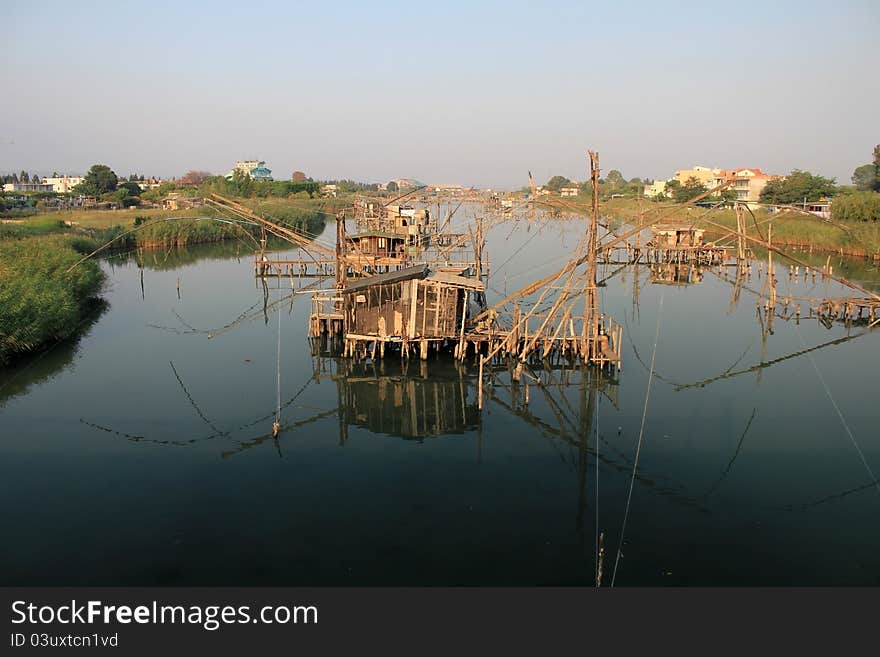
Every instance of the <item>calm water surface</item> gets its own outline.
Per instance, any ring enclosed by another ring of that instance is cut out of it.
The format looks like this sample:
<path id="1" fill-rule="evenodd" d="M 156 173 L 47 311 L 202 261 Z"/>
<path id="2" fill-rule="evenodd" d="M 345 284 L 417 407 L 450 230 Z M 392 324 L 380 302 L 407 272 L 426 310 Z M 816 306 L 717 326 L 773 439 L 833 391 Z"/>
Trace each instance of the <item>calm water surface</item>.
<path id="1" fill-rule="evenodd" d="M 880 584 L 880 492 L 871 473 L 880 473 L 878 374 L 880 370 L 880 330 L 775 319 L 771 332 L 762 332 L 752 291 L 742 290 L 738 305 L 731 305 L 733 286 L 716 270 L 706 270 L 700 282 L 679 287 L 652 282 L 649 268 L 603 266 L 602 308 L 625 326 L 623 370 L 614 380 L 558 370 L 546 388 L 515 386 L 502 371 L 487 388 L 483 414 L 476 407 L 476 367 L 443 360 L 357 365 L 316 352 L 306 337 L 309 297 L 291 294 L 288 280 L 266 293 L 253 277 L 251 254 L 235 243 L 172 254 L 151 253 L 142 271 L 132 258 L 102 263 L 110 275 L 105 308 L 98 309 L 79 337 L 0 374 L 0 584 L 152 585 L 495 584 L 589 585 L 595 581 L 597 533 L 605 536 L 604 582 L 619 585 Z M 509 221 L 491 228 L 487 249 L 492 261 L 489 302 L 564 264 L 584 227 L 582 222 Z M 833 283 L 793 281 L 779 268 L 780 295 L 817 296 L 840 293 Z M 272 415 L 277 404 L 275 355 L 281 326 L 281 397 L 286 430 L 277 441 L 271 438 Z M 880 273 L 861 263 L 835 261 L 835 269 L 878 287 Z M 638 468 L 632 473 L 659 319 L 659 337 Z M 746 286 L 759 291 L 764 282 L 756 271 Z"/>

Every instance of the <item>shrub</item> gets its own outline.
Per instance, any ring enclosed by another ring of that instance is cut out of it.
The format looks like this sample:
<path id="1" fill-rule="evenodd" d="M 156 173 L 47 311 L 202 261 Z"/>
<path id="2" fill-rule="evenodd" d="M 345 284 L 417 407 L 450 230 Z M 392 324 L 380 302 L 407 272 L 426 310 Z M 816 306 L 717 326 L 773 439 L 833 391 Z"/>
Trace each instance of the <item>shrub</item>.
<path id="1" fill-rule="evenodd" d="M 838 196 L 832 203 L 832 218 L 840 222 L 871 221 L 876 222 L 880 221 L 880 193 L 864 191 Z"/>
<path id="2" fill-rule="evenodd" d="M 87 260 L 71 271 L 66 271 L 81 258 L 69 238 L 58 236 L 46 236 L 0 242 L 0 279 L 4 280 L 0 288 L 0 363 L 5 363 L 15 356 L 37 349 L 50 342 L 66 338 L 73 334 L 82 322 L 89 302 L 100 293 L 105 276 L 96 262 Z"/>

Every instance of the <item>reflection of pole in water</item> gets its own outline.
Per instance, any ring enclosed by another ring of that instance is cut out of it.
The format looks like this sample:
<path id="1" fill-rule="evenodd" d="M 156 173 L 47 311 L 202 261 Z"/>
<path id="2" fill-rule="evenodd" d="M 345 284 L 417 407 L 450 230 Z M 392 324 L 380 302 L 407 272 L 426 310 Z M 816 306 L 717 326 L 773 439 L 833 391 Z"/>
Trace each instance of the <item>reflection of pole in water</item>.
<path id="1" fill-rule="evenodd" d="M 263 291 L 263 306 L 264 322 L 267 326 L 269 321 L 268 314 L 269 290 L 266 278 L 261 278 L 261 280 Z"/>
<path id="2" fill-rule="evenodd" d="M 742 289 L 744 285 L 746 273 L 746 267 L 743 260 L 743 264 L 738 263 L 736 270 L 736 275 L 733 288 L 734 287 L 730 303 L 727 312 L 729 316 L 738 304 Z"/>
<path id="3" fill-rule="evenodd" d="M 576 518 L 576 530 L 584 555 L 587 551 L 585 520 L 587 502 L 586 485 L 587 480 L 588 450 L 589 437 L 592 432 L 598 382 L 597 373 L 588 369 L 585 365 L 581 364 L 580 368 L 581 378 L 580 390 L 578 456 L 578 504 Z M 595 449 L 598 450 L 598 442 Z M 592 546 L 590 552 L 594 551 Z"/>
<path id="4" fill-rule="evenodd" d="M 639 275 L 639 265 L 637 261 L 633 265 L 633 293 L 632 295 L 633 299 L 632 303 L 633 311 L 632 316 L 634 321 L 640 321 L 640 315 L 639 296 L 640 292 Z"/>

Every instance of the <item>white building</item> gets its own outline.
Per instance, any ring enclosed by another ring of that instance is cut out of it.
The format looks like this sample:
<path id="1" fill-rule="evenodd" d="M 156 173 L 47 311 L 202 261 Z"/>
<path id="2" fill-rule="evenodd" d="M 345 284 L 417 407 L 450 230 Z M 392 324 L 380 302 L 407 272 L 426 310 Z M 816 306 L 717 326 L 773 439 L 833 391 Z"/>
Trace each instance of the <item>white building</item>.
<path id="1" fill-rule="evenodd" d="M 578 196 L 580 190 L 576 187 L 561 187 L 560 190 L 560 197 L 573 197 Z"/>
<path id="2" fill-rule="evenodd" d="M 643 194 L 646 197 L 653 198 L 665 194 L 665 186 L 671 179 L 667 180 L 658 180 L 650 185 L 644 185 Z"/>
<path id="3" fill-rule="evenodd" d="M 231 179 L 235 171 L 240 171 L 245 173 L 255 180 L 262 181 L 272 181 L 271 170 L 265 167 L 265 161 L 251 160 L 242 160 L 236 162 L 234 169 L 229 172 L 226 177 Z"/>
<path id="4" fill-rule="evenodd" d="M 265 161 L 249 160 L 242 160 L 236 162 L 234 170 L 239 170 L 245 173 L 250 174 L 252 170 L 256 168 L 265 166 Z"/>
<path id="5" fill-rule="evenodd" d="M 16 182 L 14 183 L 5 183 L 3 186 L 3 192 L 52 192 L 53 188 L 51 185 L 42 183 L 26 183 Z"/>
<path id="6" fill-rule="evenodd" d="M 84 178 L 79 176 L 62 176 L 58 177 L 47 177 L 43 179 L 43 184 L 52 185 L 52 190 L 56 193 L 70 193 L 73 187 L 84 182 Z"/>

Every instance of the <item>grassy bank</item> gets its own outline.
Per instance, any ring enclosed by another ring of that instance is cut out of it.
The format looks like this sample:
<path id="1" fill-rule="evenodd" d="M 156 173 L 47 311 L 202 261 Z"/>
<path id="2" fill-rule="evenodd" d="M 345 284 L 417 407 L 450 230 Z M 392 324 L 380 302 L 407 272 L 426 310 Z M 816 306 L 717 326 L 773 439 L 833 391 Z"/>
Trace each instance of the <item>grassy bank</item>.
<path id="1" fill-rule="evenodd" d="M 133 231 L 130 236 L 116 243 L 117 248 L 163 248 L 246 238 L 246 232 L 256 235 L 259 231 L 253 226 L 225 223 L 213 219 L 230 220 L 209 206 L 183 210 L 133 209 L 113 211 L 74 211 L 47 213 L 0 224 L 0 238 L 17 238 L 58 233 L 71 234 L 100 240 L 103 236 L 109 239 L 127 231 Z M 319 234 L 326 218 L 331 217 L 346 203 L 340 199 L 256 199 L 238 200 L 260 215 L 292 227 L 307 234 Z"/>
<path id="2" fill-rule="evenodd" d="M 256 236 L 260 233 L 255 226 L 225 223 L 212 219 L 221 218 L 213 208 L 202 207 L 176 211 L 134 209 L 121 211 L 75 211 L 48 213 L 0 223 L 0 365 L 8 363 L 14 358 L 73 335 L 87 317 L 104 281 L 104 274 L 95 260 L 86 261 L 68 274 L 67 269 L 85 254 L 118 237 L 107 254 L 134 249 L 166 248 L 234 240 L 236 246 L 251 254 L 256 244 L 246 233 Z M 326 218 L 345 205 L 342 199 L 249 199 L 242 201 L 257 213 L 308 234 L 320 233 Z"/>
<path id="3" fill-rule="evenodd" d="M 815 216 L 797 212 L 781 212 L 772 215 L 762 208 L 746 213 L 746 233 L 762 240 L 767 236 L 768 219 L 772 218 L 772 236 L 774 245 L 811 248 L 815 251 L 865 257 L 880 253 L 880 225 L 876 222 L 848 222 L 844 224 L 825 222 Z M 602 215 L 618 221 L 633 224 L 640 220 L 649 220 L 667 216 L 669 221 L 693 223 L 697 226 L 705 229 L 707 239 L 719 239 L 725 231 L 711 224 L 719 224 L 731 230 L 736 230 L 736 212 L 730 208 L 708 210 L 700 207 L 679 209 L 674 204 L 628 199 L 613 199 L 600 205 Z M 589 200 L 553 199 L 548 202 L 551 206 L 563 212 L 572 211 L 587 213 Z"/>
<path id="4" fill-rule="evenodd" d="M 67 236 L 55 235 L 43 235 L 17 239 L 0 240 L 0 350 L 0 364 L 5 364 L 15 357 L 39 349 L 47 344 L 70 337 L 89 314 L 90 305 L 99 296 L 105 276 L 96 262 L 89 260 L 68 273 L 67 269 L 81 258 L 81 253 L 75 248 L 89 245 Z"/>

